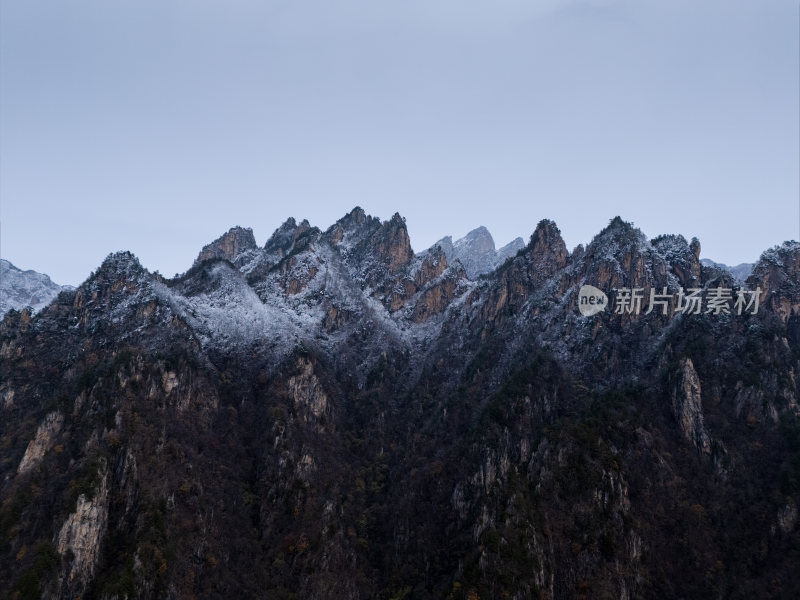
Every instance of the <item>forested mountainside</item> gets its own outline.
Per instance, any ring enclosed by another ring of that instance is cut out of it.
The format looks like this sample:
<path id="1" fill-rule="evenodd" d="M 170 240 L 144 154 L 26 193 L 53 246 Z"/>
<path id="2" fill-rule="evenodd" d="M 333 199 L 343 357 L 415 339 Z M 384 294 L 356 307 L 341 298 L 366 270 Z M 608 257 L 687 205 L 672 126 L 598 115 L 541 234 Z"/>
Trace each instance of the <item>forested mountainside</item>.
<path id="1" fill-rule="evenodd" d="M 402 216 L 382 221 L 357 208 L 324 231 L 290 218 L 260 247 L 250 229 L 234 228 L 203 249 L 193 267 L 173 280 L 148 272 L 130 252 L 111 254 L 85 282 L 37 313 L 10 311 L 0 326 L 0 590 L 9 598 L 151 599 L 160 598 L 360 599 L 441 598 L 796 598 L 800 592 L 800 386 L 800 243 L 790 241 L 764 252 L 743 286 L 725 270 L 700 265 L 700 242 L 672 234 L 651 239 L 617 217 L 586 246 L 568 251 L 555 224 L 543 219 L 519 252 L 479 277 L 470 277 L 458 257 L 451 261 L 441 245 L 415 254 Z M 585 314 L 586 285 L 605 293 L 607 305 L 592 316 Z"/>

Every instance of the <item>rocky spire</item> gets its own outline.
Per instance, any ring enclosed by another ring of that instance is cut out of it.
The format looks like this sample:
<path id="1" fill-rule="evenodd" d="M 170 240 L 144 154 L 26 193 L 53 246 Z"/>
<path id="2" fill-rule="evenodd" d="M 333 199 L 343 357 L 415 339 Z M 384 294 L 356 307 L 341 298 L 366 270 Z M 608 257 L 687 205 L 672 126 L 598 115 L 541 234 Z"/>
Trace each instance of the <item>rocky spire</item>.
<path id="1" fill-rule="evenodd" d="M 275 231 L 265 245 L 265 248 L 268 252 L 277 251 L 282 255 L 292 252 L 299 238 L 308 231 L 312 229 L 310 223 L 305 219 L 298 225 L 294 218 L 290 217 Z"/>
<path id="2" fill-rule="evenodd" d="M 545 219 L 539 222 L 530 239 L 528 246 L 528 253 L 531 259 L 531 267 L 534 272 L 534 280 L 541 280 L 548 277 L 558 270 L 566 266 L 568 253 L 565 243 L 556 224 L 552 221 Z"/>
<path id="3" fill-rule="evenodd" d="M 682 435 L 686 441 L 693 445 L 697 450 L 703 453 L 709 453 L 711 444 L 704 426 L 701 393 L 701 386 L 699 377 L 690 358 L 686 357 L 681 361 L 678 379 L 672 391 L 672 410 Z"/>
<path id="4" fill-rule="evenodd" d="M 610 221 L 609 225 L 596 235 L 587 248 L 583 260 L 588 267 L 587 276 L 601 289 L 610 289 L 618 287 L 646 287 L 647 281 L 647 266 L 652 247 L 644 234 L 637 228 L 617 216 Z M 662 265 L 664 272 L 659 275 L 662 279 L 666 277 L 666 266 Z"/>
<path id="5" fill-rule="evenodd" d="M 246 251 L 256 249 L 257 245 L 253 233 L 252 229 L 237 226 L 232 228 L 218 239 L 204 247 L 199 254 L 195 262 L 197 264 L 205 260 L 220 258 L 228 260 L 232 262 L 241 254 Z"/>
<path id="6" fill-rule="evenodd" d="M 361 207 L 357 206 L 347 214 L 341 218 L 325 232 L 325 236 L 334 244 L 339 244 L 346 238 L 352 243 L 359 243 L 373 230 L 380 227 L 380 220 L 367 214 Z"/>
<path id="7" fill-rule="evenodd" d="M 372 249 L 376 255 L 382 258 L 387 265 L 390 272 L 395 272 L 408 263 L 414 254 L 410 244 L 410 240 L 406 226 L 405 219 L 396 212 L 389 221 L 383 223 L 371 238 Z"/>

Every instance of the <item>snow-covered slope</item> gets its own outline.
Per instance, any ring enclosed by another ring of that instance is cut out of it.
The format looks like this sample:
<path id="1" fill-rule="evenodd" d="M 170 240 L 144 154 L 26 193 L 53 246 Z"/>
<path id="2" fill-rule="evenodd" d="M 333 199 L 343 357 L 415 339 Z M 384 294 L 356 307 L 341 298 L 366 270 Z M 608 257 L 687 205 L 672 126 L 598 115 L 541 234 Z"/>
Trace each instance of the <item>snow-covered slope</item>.
<path id="1" fill-rule="evenodd" d="M 74 289 L 70 286 L 61 286 L 53 282 L 47 275 L 31 270 L 22 271 L 5 259 L 0 259 L 0 317 L 11 309 L 21 310 L 26 307 L 31 307 L 35 313 L 45 307 L 64 289 Z"/>
<path id="2" fill-rule="evenodd" d="M 458 260 L 464 267 L 468 276 L 473 279 L 483 274 L 491 272 L 504 262 L 507 258 L 512 257 L 526 245 L 522 238 L 518 238 L 496 251 L 493 238 L 486 227 L 480 226 L 453 243 L 451 236 L 447 236 L 438 241 L 433 247 L 441 247 L 450 263 Z"/>

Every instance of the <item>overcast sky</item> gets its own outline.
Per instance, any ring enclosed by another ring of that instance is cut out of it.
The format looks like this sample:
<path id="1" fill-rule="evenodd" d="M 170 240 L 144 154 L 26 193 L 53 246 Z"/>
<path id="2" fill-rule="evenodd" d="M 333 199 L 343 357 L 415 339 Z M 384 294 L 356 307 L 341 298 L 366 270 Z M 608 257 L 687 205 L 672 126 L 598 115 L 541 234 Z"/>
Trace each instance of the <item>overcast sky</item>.
<path id="1" fill-rule="evenodd" d="M 169 275 L 188 269 L 200 248 L 234 225 L 251 226 L 260 245 L 290 215 L 325 229 L 356 205 L 386 220 L 396 211 L 406 217 L 414 249 L 420 251 L 448 233 L 457 238 L 481 224 L 490 229 L 499 247 L 517 236 L 528 237 L 542 217 L 556 220 L 569 247 L 588 242 L 617 213 L 652 237 L 666 232 L 700 237 L 704 256 L 732 264 L 755 261 L 763 249 L 800 236 L 798 58 L 800 13 L 796 0 L 561 0 L 284 0 L 280 1 L 142 0 L 0 0 L 0 254 L 18 266 L 48 273 L 58 283 L 78 284 L 113 250 L 131 249 L 147 268 Z"/>

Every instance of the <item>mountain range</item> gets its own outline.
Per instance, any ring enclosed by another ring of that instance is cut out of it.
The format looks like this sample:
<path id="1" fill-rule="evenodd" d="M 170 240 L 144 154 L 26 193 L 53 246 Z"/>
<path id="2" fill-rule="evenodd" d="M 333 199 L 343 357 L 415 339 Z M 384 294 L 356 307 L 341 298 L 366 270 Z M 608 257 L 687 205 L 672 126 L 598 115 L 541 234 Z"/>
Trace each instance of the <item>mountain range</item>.
<path id="1" fill-rule="evenodd" d="M 700 241 L 671 233 L 651 239 L 617 216 L 588 245 L 569 252 L 555 223 L 542 219 L 525 244 L 518 240 L 497 252 L 485 228 L 415 254 L 402 216 L 383 221 L 356 208 L 325 230 L 290 218 L 260 247 L 250 229 L 235 227 L 201 250 L 192 268 L 172 280 L 147 271 L 130 252 L 112 253 L 79 288 L 63 291 L 40 312 L 10 310 L 0 324 L 0 590 L 16 598 L 380 598 L 795 598 L 800 590 L 800 383 L 800 242 L 787 242 L 765 251 L 742 284 L 725 269 L 700 264 Z M 604 308 L 588 316 L 581 306 L 599 299 Z"/>
<path id="2" fill-rule="evenodd" d="M 20 310 L 30 306 L 33 312 L 39 311 L 52 301 L 62 290 L 73 290 L 72 286 L 62 286 L 55 283 L 46 275 L 32 270 L 22 271 L 5 259 L 0 259 L 0 316 L 12 309 Z"/>

